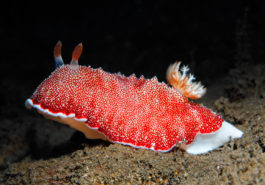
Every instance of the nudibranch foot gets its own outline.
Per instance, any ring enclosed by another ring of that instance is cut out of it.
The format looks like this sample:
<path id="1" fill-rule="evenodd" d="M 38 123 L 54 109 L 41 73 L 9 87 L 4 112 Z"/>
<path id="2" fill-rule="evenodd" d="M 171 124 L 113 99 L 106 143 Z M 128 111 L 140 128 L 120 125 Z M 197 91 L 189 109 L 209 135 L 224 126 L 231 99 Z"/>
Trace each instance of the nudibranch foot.
<path id="1" fill-rule="evenodd" d="M 213 133 L 206 134 L 202 134 L 198 133 L 192 143 L 188 145 L 184 145 L 183 148 L 184 149 L 189 153 L 192 154 L 201 154 L 206 153 L 219 147 L 223 145 L 231 139 L 241 138 L 243 134 L 243 132 L 235 127 L 231 124 L 225 121 L 223 121 L 221 128 L 217 131 Z"/>
<path id="2" fill-rule="evenodd" d="M 188 67 L 185 66 L 180 69 L 180 63 L 176 63 L 170 66 L 167 72 L 167 78 L 172 87 L 164 83 L 158 82 L 157 78 L 147 79 L 143 77 L 138 78 L 134 75 L 127 77 L 119 73 L 113 74 L 104 71 L 100 68 L 96 69 L 89 67 L 79 65 L 78 60 L 82 52 L 83 46 L 82 44 L 77 45 L 72 54 L 72 59 L 70 64 L 64 64 L 61 55 L 62 44 L 59 40 L 54 49 L 54 54 L 56 70 L 38 86 L 36 90 L 30 98 L 25 101 L 28 108 L 32 107 L 47 118 L 66 124 L 84 133 L 85 136 L 90 139 L 101 139 L 134 147 L 148 149 L 155 151 L 168 152 L 178 144 L 176 143 L 181 143 L 181 147 L 191 154 L 199 154 L 208 152 L 222 145 L 231 138 L 240 138 L 244 133 L 229 123 L 223 120 L 221 116 L 202 105 L 191 102 L 187 98 L 197 99 L 201 97 L 205 94 L 206 90 L 200 83 L 192 82 L 195 79 L 193 75 L 187 75 Z"/>
<path id="3" fill-rule="evenodd" d="M 34 108 L 41 114 L 46 118 L 49 119 L 65 124 L 81 132 L 89 139 L 96 139 L 109 140 L 105 135 L 97 131 L 97 129 L 95 129 L 88 127 L 88 124 L 84 121 L 87 119 L 75 119 L 73 115 L 65 115 L 61 113 L 62 114 L 56 114 L 52 113 L 48 110 L 43 109 L 42 107 L 38 105 L 34 105 L 32 101 L 29 99 L 28 99 L 25 104 L 27 108 L 32 109 L 30 108 Z"/>

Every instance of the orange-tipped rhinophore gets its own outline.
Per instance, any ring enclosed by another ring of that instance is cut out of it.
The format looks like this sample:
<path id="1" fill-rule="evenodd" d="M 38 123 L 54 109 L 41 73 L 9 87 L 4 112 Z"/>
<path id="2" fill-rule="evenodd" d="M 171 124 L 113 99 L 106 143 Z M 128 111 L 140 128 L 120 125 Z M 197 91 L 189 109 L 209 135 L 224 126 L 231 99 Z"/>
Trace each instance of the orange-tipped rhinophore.
<path id="1" fill-rule="evenodd" d="M 81 43 L 77 45 L 74 50 L 72 54 L 72 60 L 70 64 L 73 65 L 78 65 L 78 60 L 80 57 L 82 53 L 83 47 L 82 43 Z"/>

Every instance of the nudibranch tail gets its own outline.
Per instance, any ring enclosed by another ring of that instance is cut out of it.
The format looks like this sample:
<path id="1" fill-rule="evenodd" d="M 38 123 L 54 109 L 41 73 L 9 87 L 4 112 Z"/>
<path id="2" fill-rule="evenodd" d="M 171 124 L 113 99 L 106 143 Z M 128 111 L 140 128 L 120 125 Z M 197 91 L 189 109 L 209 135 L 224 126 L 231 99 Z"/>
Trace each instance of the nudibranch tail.
<path id="1" fill-rule="evenodd" d="M 82 53 L 83 47 L 82 43 L 81 43 L 77 45 L 74 50 L 72 54 L 72 60 L 70 64 L 71 65 L 78 65 L 78 60 L 80 57 Z"/>
<path id="2" fill-rule="evenodd" d="M 225 121 L 224 120 L 220 129 L 213 133 L 205 134 L 198 133 L 192 143 L 188 145 L 182 145 L 182 149 L 186 150 L 187 153 L 194 154 L 194 155 L 206 153 L 219 147 L 223 145 L 231 139 L 241 138 L 244 133 L 231 124 Z"/>
<path id="3" fill-rule="evenodd" d="M 195 77 L 191 74 L 187 75 L 187 73 L 189 70 L 190 69 L 186 66 L 184 65 L 180 70 L 180 66 L 181 62 L 175 62 L 175 63 L 169 66 L 167 72 L 167 80 L 171 86 L 178 90 L 185 96 L 191 99 L 198 99 L 202 97 L 206 92 L 206 88 L 199 82 L 193 82 L 194 79 L 195 81 Z"/>
<path id="4" fill-rule="evenodd" d="M 54 52 L 55 66 L 56 68 L 64 64 L 63 60 L 61 56 L 61 51 L 62 45 L 61 41 L 58 41 L 54 48 Z"/>

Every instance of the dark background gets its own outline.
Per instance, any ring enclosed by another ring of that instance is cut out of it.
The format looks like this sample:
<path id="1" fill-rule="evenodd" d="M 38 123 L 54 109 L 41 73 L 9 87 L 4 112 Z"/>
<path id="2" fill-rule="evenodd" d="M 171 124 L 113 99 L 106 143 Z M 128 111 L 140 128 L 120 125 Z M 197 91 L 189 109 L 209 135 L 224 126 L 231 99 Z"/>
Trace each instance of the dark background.
<path id="1" fill-rule="evenodd" d="M 117 1 L 97 1 L 92 3 L 88 1 L 86 5 L 77 2 L 48 4 L 41 2 L 9 1 L 7 6 L 2 6 L 0 21 L 0 43 L 1 79 L 21 80 L 21 83 L 27 82 L 34 83 L 31 90 L 54 70 L 53 55 L 53 47 L 59 39 L 63 44 L 63 56 L 65 63 L 69 63 L 73 48 L 81 41 L 84 46 L 83 54 L 80 59 L 80 64 L 95 67 L 102 67 L 107 71 L 123 73 L 127 75 L 135 72 L 138 77 L 142 74 L 149 78 L 156 75 L 160 81 L 165 81 L 165 72 L 169 64 L 176 60 L 180 60 L 189 65 L 195 75 L 207 84 L 207 80 L 227 73 L 230 68 L 234 67 L 237 61 L 236 56 L 242 46 L 247 48 L 251 56 L 251 62 L 259 62 L 264 55 L 265 42 L 264 35 L 265 3 L 261 0 L 244 1 L 240 0 L 228 1 L 170 1 L 158 0 L 154 1 L 132 0 L 121 0 Z M 244 32 L 242 38 L 239 42 L 240 32 Z"/>

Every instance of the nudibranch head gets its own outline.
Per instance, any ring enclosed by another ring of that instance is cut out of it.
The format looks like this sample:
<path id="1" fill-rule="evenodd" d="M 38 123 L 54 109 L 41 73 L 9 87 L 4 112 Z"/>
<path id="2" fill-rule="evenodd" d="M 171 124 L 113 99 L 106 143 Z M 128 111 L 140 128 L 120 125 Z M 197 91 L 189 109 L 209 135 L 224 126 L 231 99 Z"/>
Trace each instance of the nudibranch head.
<path id="1" fill-rule="evenodd" d="M 191 82 L 194 78 L 191 74 L 188 78 L 186 75 L 188 68 L 184 67 L 179 71 L 180 63 L 173 64 L 169 69 L 167 74 L 169 82 L 173 87 L 170 87 L 164 83 L 157 82 L 157 78 L 147 79 L 143 77 L 138 78 L 134 75 L 127 77 L 119 73 L 113 74 L 103 71 L 101 68 L 97 69 L 78 65 L 78 60 L 82 52 L 82 44 L 77 45 L 73 51 L 71 64 L 64 64 L 61 55 L 62 44 L 59 40 L 54 49 L 54 53 L 56 70 L 45 80 L 38 87 L 32 97 L 26 100 L 27 107 L 33 107 L 46 117 L 68 125 L 84 133 L 88 139 L 103 139 L 112 142 L 132 146 L 136 148 L 142 148 L 165 152 L 170 151 L 177 143 L 181 143 L 181 148 L 192 154 L 198 154 L 205 153 L 222 145 L 231 138 L 238 138 L 242 136 L 243 132 L 239 130 L 229 123 L 223 120 L 222 117 L 204 106 L 188 101 L 188 98 L 200 98 L 206 91 L 204 87 L 199 83 Z"/>

